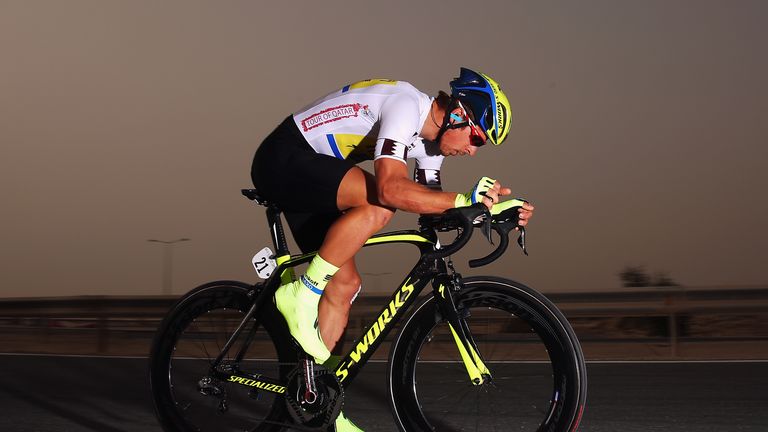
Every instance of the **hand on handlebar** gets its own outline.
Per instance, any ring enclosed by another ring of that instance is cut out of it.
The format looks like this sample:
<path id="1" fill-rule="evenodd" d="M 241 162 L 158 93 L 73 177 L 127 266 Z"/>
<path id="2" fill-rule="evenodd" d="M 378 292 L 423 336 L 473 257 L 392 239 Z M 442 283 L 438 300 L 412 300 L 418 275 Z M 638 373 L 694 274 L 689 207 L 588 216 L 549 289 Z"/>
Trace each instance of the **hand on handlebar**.
<path id="1" fill-rule="evenodd" d="M 457 194 L 454 205 L 456 208 L 469 206 L 478 203 L 482 203 L 486 205 L 488 209 L 492 209 L 495 203 L 499 202 L 501 196 L 509 195 L 511 190 L 502 186 L 499 182 L 488 177 L 482 177 L 475 185 L 471 191 L 465 194 Z"/>
<path id="2" fill-rule="evenodd" d="M 494 204 L 491 208 L 491 214 L 494 216 L 498 215 L 507 210 L 518 206 L 518 225 L 522 226 L 526 226 L 533 214 L 534 206 L 522 199 L 517 198 Z"/>
<path id="3" fill-rule="evenodd" d="M 458 236 L 454 242 L 443 245 L 432 253 L 433 258 L 442 258 L 453 254 L 463 248 L 470 238 L 475 228 L 482 228 L 490 242 L 490 230 L 496 231 L 499 235 L 500 241 L 498 246 L 495 250 L 485 257 L 469 261 L 470 267 L 476 267 L 488 264 L 500 257 L 506 250 L 509 243 L 508 235 L 512 229 L 521 231 L 518 242 L 524 253 L 528 255 L 525 243 L 525 231 L 519 223 L 521 215 L 526 215 L 526 223 L 533 210 L 533 206 L 521 199 L 514 199 L 501 204 L 496 208 L 497 212 L 491 213 L 484 203 L 479 203 L 469 206 L 451 209 L 437 215 L 422 215 L 419 221 L 420 227 L 442 232 L 458 230 Z"/>

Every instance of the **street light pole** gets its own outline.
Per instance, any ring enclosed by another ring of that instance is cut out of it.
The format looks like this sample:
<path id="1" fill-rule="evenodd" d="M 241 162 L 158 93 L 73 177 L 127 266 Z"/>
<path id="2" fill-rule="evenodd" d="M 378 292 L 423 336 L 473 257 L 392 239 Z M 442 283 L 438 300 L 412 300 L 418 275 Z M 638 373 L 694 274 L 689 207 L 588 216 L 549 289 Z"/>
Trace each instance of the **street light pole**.
<path id="1" fill-rule="evenodd" d="M 165 295 L 172 295 L 172 283 L 173 261 L 173 254 L 174 244 L 192 240 L 188 238 L 180 238 L 172 241 L 168 241 L 153 239 L 146 240 L 149 242 L 160 243 L 164 245 L 163 273 L 162 292 Z"/>

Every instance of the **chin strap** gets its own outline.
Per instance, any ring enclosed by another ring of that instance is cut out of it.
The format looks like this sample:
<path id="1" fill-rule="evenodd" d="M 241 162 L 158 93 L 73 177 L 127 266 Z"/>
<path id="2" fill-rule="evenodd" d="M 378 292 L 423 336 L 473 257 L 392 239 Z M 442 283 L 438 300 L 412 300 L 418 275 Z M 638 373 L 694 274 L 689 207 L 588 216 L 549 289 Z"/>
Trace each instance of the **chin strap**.
<path id="1" fill-rule="evenodd" d="M 439 130 L 434 142 L 439 142 L 442 136 L 446 130 L 448 125 L 450 122 L 450 115 L 454 109 L 458 107 L 458 101 L 455 97 L 451 97 L 448 106 L 445 111 L 443 120 L 442 125 Z M 434 122 L 434 116 L 433 119 Z"/>

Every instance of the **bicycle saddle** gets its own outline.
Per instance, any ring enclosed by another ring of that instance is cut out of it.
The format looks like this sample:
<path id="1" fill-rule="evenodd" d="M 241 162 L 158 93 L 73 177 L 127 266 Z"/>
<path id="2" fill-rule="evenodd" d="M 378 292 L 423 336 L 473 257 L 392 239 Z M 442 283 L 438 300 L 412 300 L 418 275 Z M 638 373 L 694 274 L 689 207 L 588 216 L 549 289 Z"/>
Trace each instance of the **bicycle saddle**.
<path id="1" fill-rule="evenodd" d="M 251 200 L 256 202 L 258 204 L 266 207 L 273 206 L 273 204 L 258 194 L 258 190 L 254 189 L 242 189 L 241 191 L 244 196 Z"/>

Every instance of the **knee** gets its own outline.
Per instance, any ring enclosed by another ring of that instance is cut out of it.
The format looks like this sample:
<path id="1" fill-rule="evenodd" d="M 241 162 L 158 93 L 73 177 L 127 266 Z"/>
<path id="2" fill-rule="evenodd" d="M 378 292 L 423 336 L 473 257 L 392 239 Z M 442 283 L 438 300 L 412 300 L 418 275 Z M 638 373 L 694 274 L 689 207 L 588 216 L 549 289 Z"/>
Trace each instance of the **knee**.
<path id="1" fill-rule="evenodd" d="M 372 226 L 377 230 L 384 228 L 391 220 L 394 215 L 395 211 L 391 209 L 384 207 L 372 205 L 373 206 L 369 206 L 368 215 L 369 220 Z"/>

